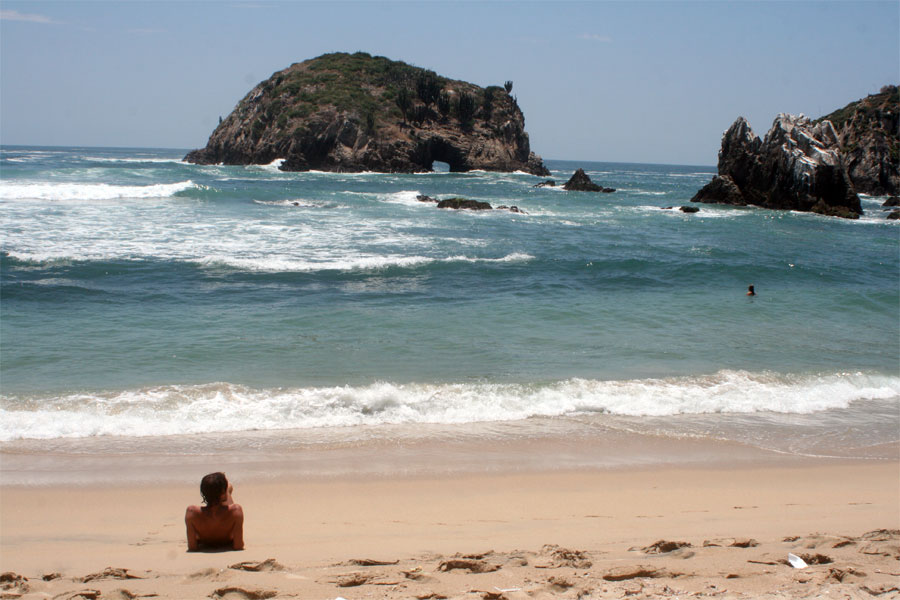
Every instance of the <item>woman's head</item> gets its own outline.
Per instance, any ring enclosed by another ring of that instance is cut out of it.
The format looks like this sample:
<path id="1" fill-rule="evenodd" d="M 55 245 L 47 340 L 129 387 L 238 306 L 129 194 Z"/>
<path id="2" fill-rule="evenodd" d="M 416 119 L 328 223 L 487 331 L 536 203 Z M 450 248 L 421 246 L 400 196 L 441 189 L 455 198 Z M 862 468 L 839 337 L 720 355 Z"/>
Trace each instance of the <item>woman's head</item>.
<path id="1" fill-rule="evenodd" d="M 224 473 L 220 472 L 216 472 L 204 476 L 200 485 L 201 494 L 205 503 L 209 506 L 213 506 L 221 503 L 228 487 L 228 482 Z"/>

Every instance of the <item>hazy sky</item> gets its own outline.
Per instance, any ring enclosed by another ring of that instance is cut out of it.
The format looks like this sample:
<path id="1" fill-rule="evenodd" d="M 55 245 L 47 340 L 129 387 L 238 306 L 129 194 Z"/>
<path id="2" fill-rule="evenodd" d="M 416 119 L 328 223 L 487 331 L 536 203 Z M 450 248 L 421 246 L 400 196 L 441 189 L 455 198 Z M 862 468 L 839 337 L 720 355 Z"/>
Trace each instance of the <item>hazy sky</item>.
<path id="1" fill-rule="evenodd" d="M 225 117 L 252 86 L 288 65 L 332 51 L 365 51 L 435 70 L 445 76 L 486 85 L 512 80 L 534 151 L 546 158 L 561 159 L 715 165 L 722 132 L 741 114 L 761 136 L 780 111 L 820 116 L 900 79 L 900 4 L 895 0 L 880 2 L 602 2 L 303 2 L 247 0 L 238 2 L 28 1 L 2 0 L 0 26 L 0 144 L 194 148 L 204 146 L 220 115 Z"/>

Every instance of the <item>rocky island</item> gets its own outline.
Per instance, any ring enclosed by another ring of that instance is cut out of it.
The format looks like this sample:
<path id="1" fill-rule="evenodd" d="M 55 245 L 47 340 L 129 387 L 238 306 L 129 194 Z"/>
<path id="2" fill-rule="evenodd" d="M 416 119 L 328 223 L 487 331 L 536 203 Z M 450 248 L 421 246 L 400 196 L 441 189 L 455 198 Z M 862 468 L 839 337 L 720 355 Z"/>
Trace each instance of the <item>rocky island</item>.
<path id="1" fill-rule="evenodd" d="M 549 174 L 540 157 L 531 152 L 523 114 L 511 93 L 512 83 L 484 88 L 470 83 L 448 79 L 428 70 L 361 52 L 353 54 L 335 53 L 294 64 L 255 86 L 212 133 L 206 147 L 188 153 L 185 161 L 200 164 L 268 164 L 283 158 L 282 171 L 318 170 L 344 172 L 430 172 L 435 161 L 446 162 L 453 173 L 474 170 L 501 171 L 523 171 L 538 175 Z"/>
<path id="2" fill-rule="evenodd" d="M 807 117 L 781 114 L 776 119 L 763 140 L 755 135 L 744 118 L 740 116 L 724 134 L 718 160 L 718 175 L 692 198 L 692 202 L 720 203 L 739 205 L 754 205 L 768 208 L 807 211 L 848 218 L 858 218 L 862 211 L 859 198 L 850 179 L 836 132 L 830 121 L 812 122 Z"/>

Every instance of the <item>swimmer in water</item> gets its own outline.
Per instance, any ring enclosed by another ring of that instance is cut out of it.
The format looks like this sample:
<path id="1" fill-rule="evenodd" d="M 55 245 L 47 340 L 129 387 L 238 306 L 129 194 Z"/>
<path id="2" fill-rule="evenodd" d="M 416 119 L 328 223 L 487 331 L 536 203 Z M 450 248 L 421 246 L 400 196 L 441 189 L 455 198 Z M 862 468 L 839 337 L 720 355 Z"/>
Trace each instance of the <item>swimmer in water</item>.
<path id="1" fill-rule="evenodd" d="M 748 290 L 746 295 L 749 296 L 755 296 L 756 294 L 755 295 L 754 285 L 749 285 Z"/>

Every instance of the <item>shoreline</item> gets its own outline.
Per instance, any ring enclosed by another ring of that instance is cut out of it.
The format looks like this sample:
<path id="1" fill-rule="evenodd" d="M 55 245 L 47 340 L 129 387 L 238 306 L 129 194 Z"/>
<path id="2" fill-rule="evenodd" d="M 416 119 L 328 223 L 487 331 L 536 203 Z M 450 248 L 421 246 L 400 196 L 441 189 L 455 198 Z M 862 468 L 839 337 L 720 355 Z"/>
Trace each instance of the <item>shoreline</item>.
<path id="1" fill-rule="evenodd" d="M 331 480 L 252 481 L 234 478 L 235 500 L 245 507 L 245 552 L 185 553 L 183 517 L 185 505 L 199 502 L 197 482 L 169 485 L 18 487 L 0 484 L 0 554 L 3 569 L 27 577 L 30 592 L 55 594 L 85 588 L 102 591 L 100 598 L 153 593 L 162 598 L 206 597 L 217 589 L 268 590 L 281 596 L 409 598 L 431 593 L 450 598 L 477 598 L 469 590 L 519 589 L 504 593 L 506 598 L 555 597 L 580 590 L 595 597 L 622 597 L 629 589 L 664 595 L 664 587 L 687 594 L 716 588 L 728 597 L 792 597 L 835 586 L 848 593 L 898 584 L 896 562 L 900 555 L 900 532 L 884 534 L 889 539 L 871 540 L 863 535 L 874 530 L 900 528 L 898 476 L 900 461 L 736 466 L 728 467 L 656 467 L 635 469 L 451 475 L 370 479 L 350 476 Z M 788 552 L 827 555 L 832 562 L 797 570 L 778 563 Z M 455 554 L 499 569 L 481 574 L 440 568 Z M 638 566 L 656 568 L 656 574 L 611 582 L 602 578 L 617 569 Z M 687 542 L 691 547 L 661 554 L 640 551 L 660 540 Z M 251 572 L 228 568 L 243 561 L 260 563 L 272 558 L 284 568 Z M 554 544 L 585 561 L 554 567 Z M 88 582 L 82 580 L 111 566 L 142 578 L 123 580 L 111 574 Z M 352 573 L 368 582 L 345 588 L 335 584 Z M 399 563 L 366 567 L 351 563 L 355 558 Z M 738 548 L 730 545 L 746 537 L 759 545 Z M 835 581 L 831 568 L 852 575 Z M 61 576 L 45 583 L 40 577 L 53 571 Z M 552 578 L 568 584 L 555 590 Z"/>
<path id="2" fill-rule="evenodd" d="M 794 426 L 793 431 L 715 420 L 716 430 L 702 431 L 712 425 L 701 421 L 675 423 L 671 419 L 554 419 L 450 425 L 385 425 L 322 430 L 283 430 L 147 437 L 107 436 L 45 440 L 22 440 L 0 443 L 0 485 L 7 488 L 175 485 L 191 482 L 208 472 L 223 470 L 236 480 L 261 483 L 280 480 L 310 481 L 379 480 L 566 472 L 606 472 L 684 468 L 705 469 L 730 468 L 806 467 L 819 465 L 884 463 L 900 460 L 900 442 L 880 434 L 881 442 L 836 448 L 827 445 L 830 435 L 815 443 L 795 444 L 818 433 Z M 781 435 L 780 446 L 766 442 Z"/>

